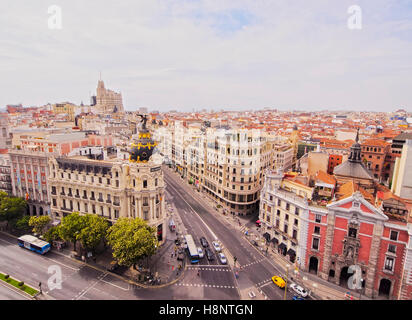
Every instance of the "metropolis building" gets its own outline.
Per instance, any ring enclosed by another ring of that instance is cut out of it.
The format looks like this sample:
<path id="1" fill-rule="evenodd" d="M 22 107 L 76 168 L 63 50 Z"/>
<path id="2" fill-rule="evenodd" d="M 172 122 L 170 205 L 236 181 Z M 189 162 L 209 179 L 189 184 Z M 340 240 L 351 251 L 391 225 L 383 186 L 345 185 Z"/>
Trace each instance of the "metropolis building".
<path id="1" fill-rule="evenodd" d="M 162 242 L 164 238 L 165 222 L 166 218 L 164 196 L 164 186 L 163 173 L 161 169 L 161 164 L 156 164 L 151 158 L 156 143 L 151 139 L 151 133 L 147 129 L 144 121 L 143 127 L 139 134 L 139 139 L 133 143 L 129 160 L 114 159 L 98 160 L 91 159 L 86 156 L 62 157 L 50 158 L 49 163 L 50 176 L 49 181 L 51 200 L 51 212 L 53 219 L 58 220 L 72 212 L 89 213 L 95 214 L 105 217 L 110 223 L 114 223 L 118 218 L 125 217 L 134 218 L 139 217 L 147 221 L 149 225 L 157 229 L 158 240 Z"/>

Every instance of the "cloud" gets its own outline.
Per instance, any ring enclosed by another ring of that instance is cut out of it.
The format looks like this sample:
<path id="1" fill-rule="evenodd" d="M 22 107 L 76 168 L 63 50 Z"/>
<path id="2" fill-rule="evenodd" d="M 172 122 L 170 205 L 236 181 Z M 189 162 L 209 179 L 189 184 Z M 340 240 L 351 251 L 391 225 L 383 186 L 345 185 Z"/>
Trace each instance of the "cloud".
<path id="1" fill-rule="evenodd" d="M 107 87 L 122 92 L 126 109 L 145 105 L 157 110 L 178 109 L 235 107 L 249 109 L 265 107 L 281 107 L 299 109 L 328 109 L 339 108 L 379 110 L 384 111 L 402 106 L 411 108 L 411 70 L 412 64 L 411 21 L 412 9 L 408 1 L 389 0 L 357 1 L 363 11 L 363 29 L 359 31 L 347 30 L 347 9 L 354 2 L 345 0 L 334 2 L 323 0 L 310 1 L 260 0 L 147 0 L 114 2 L 91 0 L 53 1 L 62 7 L 63 26 L 62 30 L 48 30 L 47 25 L 49 1 L 30 2 L 18 0 L 0 4 L 0 67 L 2 71 L 0 105 L 21 102 L 28 106 L 60 101 L 88 102 L 89 92 L 94 93 L 100 71 Z"/>

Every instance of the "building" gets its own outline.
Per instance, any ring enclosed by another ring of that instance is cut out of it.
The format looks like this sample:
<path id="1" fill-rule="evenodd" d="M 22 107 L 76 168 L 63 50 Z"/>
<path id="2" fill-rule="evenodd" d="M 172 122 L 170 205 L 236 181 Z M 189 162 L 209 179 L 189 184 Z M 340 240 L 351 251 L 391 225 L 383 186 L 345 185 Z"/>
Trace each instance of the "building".
<path id="1" fill-rule="evenodd" d="M 387 159 L 387 157 L 391 150 L 391 144 L 380 139 L 366 139 L 361 145 L 362 152 L 361 154 L 363 162 L 368 170 L 370 170 L 374 177 L 376 179 L 381 182 L 386 182 L 389 178 L 389 173 L 384 174 L 385 172 L 385 162 Z"/>
<path id="2" fill-rule="evenodd" d="M 52 110 L 55 115 L 66 115 L 66 118 L 69 122 L 70 121 L 74 122 L 77 108 L 81 108 L 73 104 L 68 102 L 64 102 L 66 103 L 59 103 L 55 104 L 52 106 Z"/>
<path id="3" fill-rule="evenodd" d="M 156 228 L 159 241 L 165 240 L 164 235 L 166 218 L 163 173 L 161 169 L 161 165 L 152 161 L 151 157 L 155 144 L 151 137 L 150 132 L 144 127 L 139 134 L 139 140 L 132 144 L 132 149 L 128 161 L 116 158 L 109 160 L 99 160 L 91 159 L 83 155 L 68 157 L 51 157 L 48 163 L 50 174 L 49 179 L 49 190 L 51 197 L 51 215 L 55 220 L 59 220 L 63 217 L 73 212 L 98 214 L 106 218 L 109 222 L 113 223 L 119 218 L 125 217 L 134 218 L 139 217 L 147 221 L 149 225 Z"/>
<path id="4" fill-rule="evenodd" d="M 391 190 L 394 194 L 402 198 L 412 199 L 412 139 L 407 139 L 403 145 L 401 157 L 396 159 L 394 170 L 392 183 Z"/>
<path id="5" fill-rule="evenodd" d="M 98 83 L 97 90 L 96 103 L 95 108 L 101 113 L 108 114 L 119 112 L 124 112 L 122 97 L 121 93 L 116 92 L 105 88 L 103 80 L 99 80 Z"/>
<path id="6" fill-rule="evenodd" d="M 39 136 L 35 133 L 30 133 L 20 134 L 18 139 L 16 138 L 14 147 L 9 150 L 11 169 L 12 191 L 12 195 L 24 198 L 28 201 L 28 213 L 31 215 L 40 215 L 47 214 L 50 209 L 50 196 L 48 184 L 49 171 L 48 158 L 67 155 L 75 149 L 83 147 L 100 145 L 107 146 L 111 145 L 111 137 L 92 135 L 82 132 L 59 134 L 44 134 Z"/>
<path id="7" fill-rule="evenodd" d="M 12 186 L 11 175 L 10 160 L 7 149 L 2 149 L 4 150 L 0 150 L 0 191 L 6 192 L 7 194 L 12 195 Z"/>
<path id="8" fill-rule="evenodd" d="M 9 130 L 8 118 L 8 114 L 6 113 L 0 113 L 0 150 L 5 149 L 7 149 L 11 147 L 11 138 Z"/>
<path id="9" fill-rule="evenodd" d="M 348 160 L 335 168 L 335 176 L 330 176 L 320 170 L 313 180 L 299 174 L 268 171 L 265 177 L 265 183 L 261 192 L 260 213 L 259 217 L 263 224 L 267 241 L 273 244 L 276 249 L 292 263 L 304 270 L 343 287 L 353 289 L 371 298 L 404 299 L 411 299 L 412 290 L 410 276 L 412 269 L 410 245 L 411 233 L 411 220 L 409 216 L 410 204 L 405 200 L 394 195 L 386 188 L 373 179 L 361 162 L 361 148 L 357 137 Z M 349 280 L 354 271 L 359 273 L 359 281 L 356 287 L 351 287 Z"/>

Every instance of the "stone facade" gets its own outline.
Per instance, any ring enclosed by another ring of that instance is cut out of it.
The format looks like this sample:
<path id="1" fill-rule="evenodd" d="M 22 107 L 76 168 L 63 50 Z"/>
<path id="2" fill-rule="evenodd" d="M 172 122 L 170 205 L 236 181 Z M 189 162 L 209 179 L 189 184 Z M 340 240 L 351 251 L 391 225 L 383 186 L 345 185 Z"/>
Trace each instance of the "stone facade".
<path id="1" fill-rule="evenodd" d="M 163 173 L 160 166 L 150 161 L 146 163 L 135 163 L 119 160 L 112 161 L 92 160 L 82 157 L 73 157 L 71 158 L 50 158 L 49 163 L 50 176 L 49 181 L 49 188 L 51 196 L 51 213 L 53 218 L 59 220 L 63 217 L 73 212 L 98 214 L 106 218 L 113 224 L 118 218 L 125 217 L 134 218 L 139 217 L 147 221 L 149 225 L 157 228 L 159 241 L 164 241 L 166 213 L 165 209 Z"/>
<path id="2" fill-rule="evenodd" d="M 105 88 L 103 80 L 99 80 L 98 83 L 97 89 L 96 104 L 96 108 L 102 113 L 124 112 L 121 93 L 118 93 L 111 90 Z"/>

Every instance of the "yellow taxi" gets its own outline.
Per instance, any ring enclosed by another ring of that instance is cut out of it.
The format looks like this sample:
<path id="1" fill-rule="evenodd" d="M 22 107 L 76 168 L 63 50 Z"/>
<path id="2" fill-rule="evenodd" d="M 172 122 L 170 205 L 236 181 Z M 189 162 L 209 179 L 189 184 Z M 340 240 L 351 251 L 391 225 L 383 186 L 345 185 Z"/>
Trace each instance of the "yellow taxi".
<path id="1" fill-rule="evenodd" d="M 275 284 L 280 288 L 284 288 L 286 284 L 285 280 L 282 278 L 278 276 L 274 276 L 273 275 L 272 280 L 274 283 Z"/>

